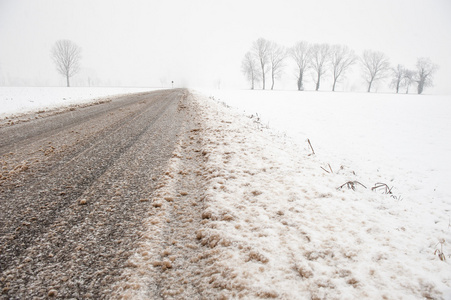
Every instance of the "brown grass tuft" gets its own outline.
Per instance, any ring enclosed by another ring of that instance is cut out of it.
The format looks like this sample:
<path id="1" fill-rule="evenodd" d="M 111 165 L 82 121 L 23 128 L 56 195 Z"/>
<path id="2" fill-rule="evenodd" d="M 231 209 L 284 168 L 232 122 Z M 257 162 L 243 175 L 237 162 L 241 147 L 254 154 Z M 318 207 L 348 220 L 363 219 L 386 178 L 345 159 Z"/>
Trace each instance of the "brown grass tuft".
<path id="1" fill-rule="evenodd" d="M 155 202 L 151 205 L 153 205 L 153 207 L 158 208 L 162 207 L 162 203 L 160 202 Z"/>
<path id="2" fill-rule="evenodd" d="M 234 217 L 228 214 L 224 215 L 222 218 L 222 220 L 227 221 L 231 221 L 235 218 Z"/>
<path id="3" fill-rule="evenodd" d="M 313 272 L 312 271 L 309 267 L 303 266 L 304 267 L 299 267 L 298 270 L 299 275 L 303 278 L 309 278 L 313 276 Z"/>
<path id="4" fill-rule="evenodd" d="M 353 286 L 355 288 L 357 287 L 359 282 L 358 280 L 354 278 L 351 278 L 348 280 L 347 281 L 348 284 Z"/>
<path id="5" fill-rule="evenodd" d="M 211 219 L 212 215 L 213 214 L 209 211 L 204 211 L 202 214 L 202 219 Z"/>
<path id="6" fill-rule="evenodd" d="M 262 298 L 278 298 L 279 296 L 277 292 L 273 291 L 261 291 L 256 293 L 256 296 Z"/>
<path id="7" fill-rule="evenodd" d="M 270 262 L 269 261 L 269 259 L 267 258 L 262 254 L 254 250 L 251 250 L 249 254 L 247 260 L 246 258 L 246 262 L 248 262 L 252 260 L 257 261 L 264 263 Z"/>
<path id="8" fill-rule="evenodd" d="M 252 191 L 252 194 L 255 196 L 261 195 L 263 192 L 257 190 L 253 190 L 255 191 Z"/>

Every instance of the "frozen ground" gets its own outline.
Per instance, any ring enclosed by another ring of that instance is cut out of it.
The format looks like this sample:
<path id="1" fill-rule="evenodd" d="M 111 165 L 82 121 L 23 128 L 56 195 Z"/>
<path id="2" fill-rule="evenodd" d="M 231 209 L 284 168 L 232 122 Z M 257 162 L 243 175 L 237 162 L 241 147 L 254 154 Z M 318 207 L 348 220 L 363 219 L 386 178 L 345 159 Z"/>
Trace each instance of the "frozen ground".
<path id="1" fill-rule="evenodd" d="M 451 143 L 451 97 L 404 95 L 238 91 L 203 91 L 211 97 L 201 102 L 206 110 L 208 129 L 206 137 L 209 156 L 210 188 L 207 192 L 208 210 L 211 217 L 202 236 L 226 242 L 220 243 L 215 268 L 229 271 L 216 278 L 224 287 L 242 286 L 254 296 L 270 296 L 286 298 L 341 299 L 372 298 L 376 299 L 451 298 L 451 226 L 451 194 L 449 190 Z M 378 183 L 386 183 L 392 189 L 393 195 L 384 194 L 384 189 L 370 190 Z M 355 191 L 345 186 L 338 188 L 348 181 L 354 181 Z M 238 109 L 228 109 L 211 98 L 222 101 Z M 306 138 L 311 141 L 316 154 L 312 156 Z M 243 111 L 255 117 L 246 120 L 241 116 Z M 254 123 L 256 113 L 261 117 L 261 123 Z"/>
<path id="2" fill-rule="evenodd" d="M 99 98 L 124 94 L 148 91 L 155 90 L 150 88 L 128 88 L 94 87 L 8 87 L 0 87 L 0 119 L 13 115 L 21 114 L 64 107 L 77 104 L 83 104 L 92 102 Z"/>

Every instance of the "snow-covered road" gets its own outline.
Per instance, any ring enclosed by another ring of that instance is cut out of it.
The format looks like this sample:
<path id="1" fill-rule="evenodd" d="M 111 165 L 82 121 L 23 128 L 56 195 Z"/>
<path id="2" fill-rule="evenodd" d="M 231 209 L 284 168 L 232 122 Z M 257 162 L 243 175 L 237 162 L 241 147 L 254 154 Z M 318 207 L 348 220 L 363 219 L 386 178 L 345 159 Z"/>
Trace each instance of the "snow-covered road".
<path id="1" fill-rule="evenodd" d="M 133 94 L 117 98 L 110 102 L 76 109 L 48 117 L 0 127 L 0 299 L 27 299 L 54 296 L 61 298 L 110 298 L 112 287 L 121 277 L 127 261 L 136 248 L 143 231 L 143 220 L 151 209 L 151 196 L 171 157 L 181 128 L 185 124 L 186 116 L 177 106 L 184 95 L 184 90 L 169 90 L 150 93 Z"/>

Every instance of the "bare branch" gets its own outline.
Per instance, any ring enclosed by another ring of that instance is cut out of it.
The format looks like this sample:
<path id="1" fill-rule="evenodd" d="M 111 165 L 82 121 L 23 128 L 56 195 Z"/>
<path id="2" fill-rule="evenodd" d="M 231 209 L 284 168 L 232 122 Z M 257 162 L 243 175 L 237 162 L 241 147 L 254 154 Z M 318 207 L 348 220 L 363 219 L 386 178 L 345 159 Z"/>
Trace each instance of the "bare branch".
<path id="1" fill-rule="evenodd" d="M 415 81 L 414 78 L 416 76 L 416 72 L 412 70 L 406 69 L 404 71 L 404 76 L 402 82 L 402 86 L 406 88 L 406 94 L 410 93 L 409 92 L 409 88 L 411 84 Z"/>
<path id="2" fill-rule="evenodd" d="M 336 84 L 340 81 L 340 79 L 344 77 L 344 75 L 349 68 L 356 62 L 357 58 L 353 50 L 349 49 L 347 46 L 339 45 L 335 45 L 331 47 L 331 61 L 333 76 L 333 84 L 332 91 L 335 91 Z"/>
<path id="3" fill-rule="evenodd" d="M 254 42 L 252 47 L 252 51 L 259 63 L 261 68 L 262 84 L 262 88 L 264 91 L 265 87 L 266 79 L 266 74 L 268 71 L 268 66 L 270 58 L 270 42 L 267 40 L 263 38 L 259 38 L 258 40 Z"/>
<path id="4" fill-rule="evenodd" d="M 251 52 L 247 52 L 242 62 L 242 72 L 246 75 L 247 79 L 251 82 L 251 89 L 254 89 L 255 85 L 255 82 L 259 80 L 261 75 L 260 72 L 257 61 Z"/>
<path id="5" fill-rule="evenodd" d="M 315 152 L 309 139 L 307 139 L 309 145 L 312 151 L 313 152 L 309 155 L 314 155 L 315 153 Z"/>
<path id="6" fill-rule="evenodd" d="M 310 62 L 311 51 L 310 50 L 310 46 L 307 42 L 303 41 L 295 44 L 289 51 L 290 55 L 295 62 L 297 66 L 297 85 L 299 91 L 304 90 L 303 82 L 304 74 L 311 67 Z"/>
<path id="7" fill-rule="evenodd" d="M 405 78 L 405 74 L 406 70 L 405 67 L 399 64 L 398 64 L 396 68 L 392 68 L 392 74 L 393 78 L 390 85 L 393 89 L 394 87 L 396 91 L 396 93 L 399 93 L 399 90 L 403 83 L 403 79 Z"/>
<path id="8" fill-rule="evenodd" d="M 365 50 L 362 57 L 361 62 L 363 67 L 364 77 L 368 84 L 368 92 L 370 92 L 373 82 L 383 79 L 387 77 L 390 67 L 390 63 L 388 57 L 384 53 L 370 50 Z"/>
<path id="9" fill-rule="evenodd" d="M 282 46 L 281 46 L 274 42 L 270 42 L 269 55 L 269 59 L 270 65 L 272 82 L 271 89 L 272 91 L 274 87 L 275 79 L 276 79 L 280 77 L 283 71 L 284 66 L 284 61 L 287 55 L 287 53 L 286 49 Z"/>
<path id="10" fill-rule="evenodd" d="M 314 44 L 311 48 L 311 58 L 310 62 L 313 69 L 316 75 L 316 91 L 319 91 L 321 77 L 326 73 L 327 69 L 327 65 L 330 58 L 331 49 L 329 45 L 327 44 Z"/>
<path id="11" fill-rule="evenodd" d="M 415 80 L 418 84 L 418 94 L 422 93 L 425 87 L 433 86 L 433 81 L 432 81 L 434 73 L 438 70 L 438 65 L 434 64 L 429 58 L 418 58 L 416 66 L 417 68 L 417 72 L 415 78 Z"/>

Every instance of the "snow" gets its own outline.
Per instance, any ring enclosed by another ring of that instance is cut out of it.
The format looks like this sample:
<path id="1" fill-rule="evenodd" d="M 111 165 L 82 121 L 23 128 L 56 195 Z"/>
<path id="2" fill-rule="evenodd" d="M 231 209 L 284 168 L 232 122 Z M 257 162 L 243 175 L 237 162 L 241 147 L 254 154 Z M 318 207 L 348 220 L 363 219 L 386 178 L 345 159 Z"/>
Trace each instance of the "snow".
<path id="1" fill-rule="evenodd" d="M 202 227 L 195 234 L 202 245 L 208 249 L 202 256 L 208 263 L 202 285 L 212 286 L 220 291 L 218 297 L 302 299 L 451 299 L 451 192 L 448 188 L 451 175 L 451 96 L 308 92 L 230 91 L 217 91 L 196 92 L 194 98 L 200 110 L 198 122 L 202 125 L 202 152 L 207 160 L 202 171 L 205 182 L 203 200 Z M 0 92 L 0 118 L 16 114 L 95 101 L 94 98 L 150 90 L 146 89 L 100 88 L 2 88 Z M 383 193 L 383 189 L 371 190 L 379 181 L 393 187 L 391 195 Z M 353 182 L 355 190 L 347 188 L 346 182 Z M 307 138 L 316 152 L 313 156 Z M 442 252 L 446 260 L 439 259 Z"/>
<path id="2" fill-rule="evenodd" d="M 72 105 L 84 104 L 94 102 L 100 98 L 125 94 L 155 90 L 151 88 L 130 88 L 108 87 L 21 87 L 0 87 L 0 119 L 14 115 L 46 110 L 45 111 Z"/>
<path id="3" fill-rule="evenodd" d="M 205 244 L 212 243 L 215 250 L 213 269 L 222 274 L 211 279 L 229 296 L 260 297 L 275 297 L 287 299 L 372 299 L 451 298 L 451 270 L 450 266 L 451 242 L 451 195 L 447 184 L 450 178 L 451 126 L 451 98 L 447 96 L 289 92 L 249 91 L 201 91 L 210 98 L 197 95 L 206 116 L 205 148 L 208 158 L 208 181 L 205 204 L 208 222 L 199 234 Z M 393 187 L 391 195 L 383 193 L 383 189 L 371 190 L 379 181 Z M 306 139 L 311 141 L 316 154 L 312 155 Z M 355 190 L 340 185 L 353 181 Z M 439 253 L 444 253 L 446 261 L 440 260 Z M 256 112 L 261 119 L 257 122 Z"/>
<path id="4" fill-rule="evenodd" d="M 341 160 L 348 164 L 353 162 L 361 168 L 366 169 L 372 173 L 384 166 L 385 177 L 389 172 L 398 175 L 398 169 L 403 169 L 413 179 L 424 178 L 423 187 L 429 192 L 439 189 L 443 193 L 451 176 L 451 160 L 447 159 L 451 153 L 451 96 L 439 96 L 344 93 L 322 93 L 272 92 L 253 91 L 218 92 L 211 94 L 232 106 L 238 107 L 250 114 L 258 113 L 264 123 L 293 137 L 298 144 L 304 145 L 307 137 L 325 160 Z"/>

